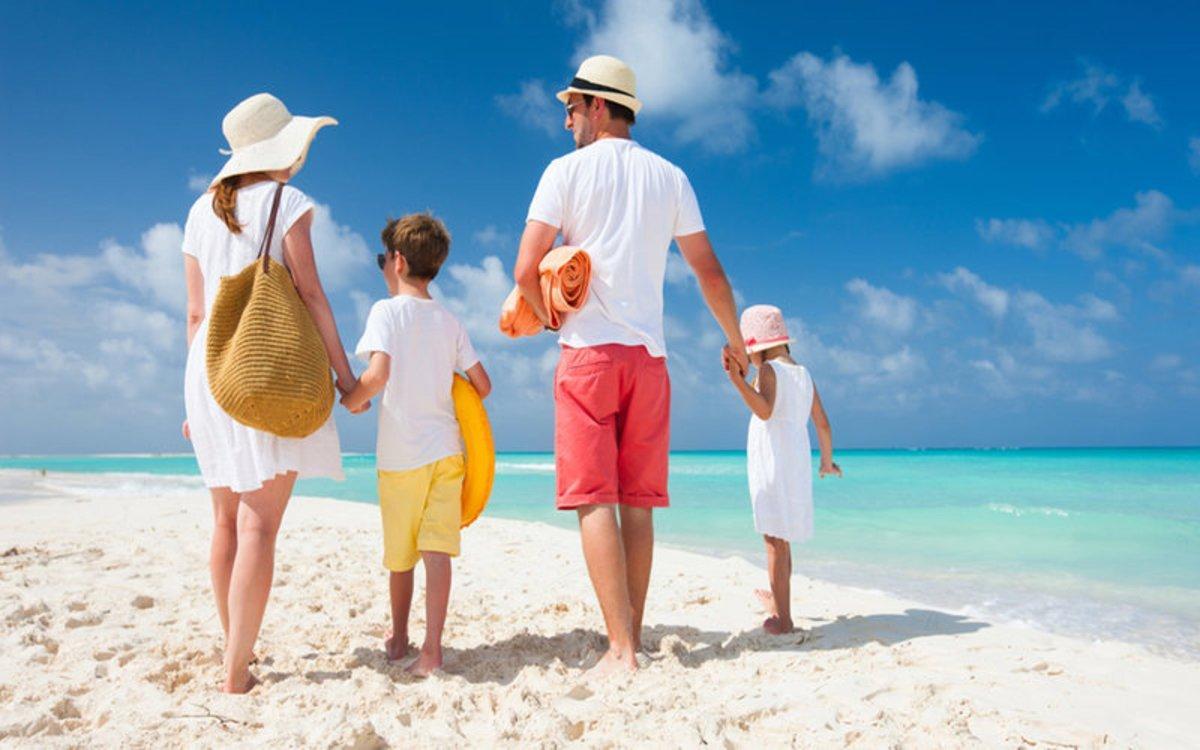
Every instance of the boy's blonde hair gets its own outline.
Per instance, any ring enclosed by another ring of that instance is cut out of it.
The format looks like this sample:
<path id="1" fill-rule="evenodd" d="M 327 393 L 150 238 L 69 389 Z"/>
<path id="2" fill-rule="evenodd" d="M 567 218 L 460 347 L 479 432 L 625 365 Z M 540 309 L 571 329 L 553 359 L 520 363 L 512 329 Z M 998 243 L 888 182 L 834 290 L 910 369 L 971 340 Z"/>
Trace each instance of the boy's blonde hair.
<path id="1" fill-rule="evenodd" d="M 444 224 L 428 212 L 410 214 L 399 219 L 390 219 L 382 231 L 381 238 L 388 253 L 397 253 L 403 256 L 408 266 L 408 276 L 428 281 L 434 279 L 448 255 L 451 237 Z"/>

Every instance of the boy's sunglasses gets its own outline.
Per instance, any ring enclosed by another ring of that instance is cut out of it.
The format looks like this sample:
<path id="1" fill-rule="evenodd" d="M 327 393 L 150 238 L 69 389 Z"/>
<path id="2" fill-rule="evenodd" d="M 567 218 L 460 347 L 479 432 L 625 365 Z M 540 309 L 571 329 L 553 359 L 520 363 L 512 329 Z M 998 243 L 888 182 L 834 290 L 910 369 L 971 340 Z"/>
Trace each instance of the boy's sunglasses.
<path id="1" fill-rule="evenodd" d="M 387 253 L 378 253 L 376 257 L 378 266 L 380 270 L 384 269 L 388 257 Z"/>

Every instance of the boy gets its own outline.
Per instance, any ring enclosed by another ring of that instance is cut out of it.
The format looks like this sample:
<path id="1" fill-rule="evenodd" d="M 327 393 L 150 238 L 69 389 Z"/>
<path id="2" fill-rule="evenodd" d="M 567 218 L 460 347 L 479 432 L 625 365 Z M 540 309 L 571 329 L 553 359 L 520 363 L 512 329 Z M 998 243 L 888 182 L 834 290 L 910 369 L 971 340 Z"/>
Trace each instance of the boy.
<path id="1" fill-rule="evenodd" d="M 420 653 L 407 671 L 423 678 L 442 666 L 441 637 L 447 609 L 451 580 L 450 557 L 459 555 L 462 481 L 464 475 L 463 448 L 451 396 L 453 372 L 463 370 L 482 398 L 492 390 L 489 377 L 474 352 L 465 329 L 455 317 L 429 295 L 428 287 L 449 254 L 450 237 L 444 225 L 427 212 L 389 221 L 381 233 L 386 252 L 376 256 L 391 297 L 373 304 L 355 353 L 370 363 L 342 404 L 356 413 L 382 390 L 376 454 L 379 497 L 384 533 L 384 565 L 388 570 L 393 629 L 385 644 L 388 660 L 399 660 L 408 652 L 408 618 L 413 592 L 413 568 L 422 559 L 426 572 L 426 636 Z"/>

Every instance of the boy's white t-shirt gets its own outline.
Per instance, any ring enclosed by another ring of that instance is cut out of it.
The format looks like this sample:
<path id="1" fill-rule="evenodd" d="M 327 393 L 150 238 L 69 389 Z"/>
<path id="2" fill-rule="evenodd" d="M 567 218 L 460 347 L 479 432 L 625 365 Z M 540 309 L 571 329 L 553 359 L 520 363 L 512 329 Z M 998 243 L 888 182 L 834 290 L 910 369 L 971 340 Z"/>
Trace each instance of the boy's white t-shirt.
<path id="1" fill-rule="evenodd" d="M 451 395 L 453 372 L 466 370 L 479 362 L 465 329 L 458 320 L 437 301 L 403 295 L 375 302 L 370 311 L 364 332 L 355 349 L 357 356 L 368 362 L 372 353 L 378 351 L 390 355 L 390 371 L 379 407 L 376 461 L 378 470 L 401 471 L 416 468 L 464 451 Z"/>
<path id="2" fill-rule="evenodd" d="M 592 259 L 592 282 L 585 307 L 567 317 L 560 331 L 560 343 L 577 348 L 611 343 L 645 346 L 653 357 L 667 356 L 663 328 L 663 283 L 669 247 L 673 238 L 705 230 L 695 194 L 683 170 L 628 138 L 604 138 L 551 162 L 544 172 L 532 200 L 527 218 L 559 228 L 566 245 L 582 247 Z"/>

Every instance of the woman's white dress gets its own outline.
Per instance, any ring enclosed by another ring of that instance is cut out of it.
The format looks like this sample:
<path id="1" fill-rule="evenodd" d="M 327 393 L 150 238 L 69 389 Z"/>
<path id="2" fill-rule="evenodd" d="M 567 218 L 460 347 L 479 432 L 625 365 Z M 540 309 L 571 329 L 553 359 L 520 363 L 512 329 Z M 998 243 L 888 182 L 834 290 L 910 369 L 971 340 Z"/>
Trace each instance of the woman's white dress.
<path id="1" fill-rule="evenodd" d="M 773 360 L 769 363 L 776 375 L 776 391 L 774 407 L 768 421 L 752 415 L 749 426 L 747 448 L 749 486 L 756 532 L 793 542 L 807 541 L 813 535 L 812 460 L 807 426 L 813 399 L 813 383 L 808 371 L 802 366 Z"/>
<path id="2" fill-rule="evenodd" d="M 206 487 L 226 487 L 238 493 L 258 489 L 264 482 L 284 472 L 297 471 L 300 477 L 343 478 L 338 434 L 332 416 L 319 430 L 304 438 L 283 438 L 242 425 L 229 416 L 215 401 L 208 384 L 205 364 L 207 323 L 222 277 L 238 273 L 254 260 L 265 231 L 277 182 L 265 181 L 240 189 L 237 198 L 237 217 L 244 231 L 233 235 L 212 210 L 212 193 L 201 194 L 190 210 L 184 230 L 183 252 L 196 258 L 204 276 L 205 322 L 199 327 L 188 353 L 184 384 L 186 412 L 194 451 Z M 269 252 L 276 261 L 283 263 L 282 239 L 298 218 L 315 206 L 299 189 L 285 185 Z"/>

